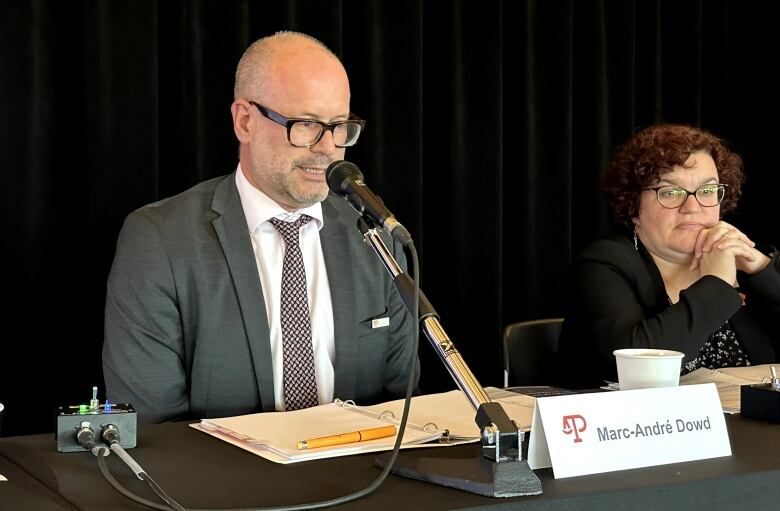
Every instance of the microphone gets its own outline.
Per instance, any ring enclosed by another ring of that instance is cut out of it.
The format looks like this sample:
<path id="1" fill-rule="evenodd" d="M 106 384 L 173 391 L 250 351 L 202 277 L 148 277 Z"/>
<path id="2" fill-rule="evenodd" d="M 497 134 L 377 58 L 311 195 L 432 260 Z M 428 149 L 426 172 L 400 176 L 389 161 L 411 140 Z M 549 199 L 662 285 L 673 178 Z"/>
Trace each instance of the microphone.
<path id="1" fill-rule="evenodd" d="M 342 196 L 361 214 L 385 229 L 396 239 L 406 246 L 412 243 L 411 235 L 405 227 L 397 221 L 393 214 L 387 209 L 381 199 L 370 190 L 363 181 L 363 175 L 357 166 L 349 161 L 338 160 L 331 163 L 326 170 L 326 180 L 330 190 L 335 194 Z"/>

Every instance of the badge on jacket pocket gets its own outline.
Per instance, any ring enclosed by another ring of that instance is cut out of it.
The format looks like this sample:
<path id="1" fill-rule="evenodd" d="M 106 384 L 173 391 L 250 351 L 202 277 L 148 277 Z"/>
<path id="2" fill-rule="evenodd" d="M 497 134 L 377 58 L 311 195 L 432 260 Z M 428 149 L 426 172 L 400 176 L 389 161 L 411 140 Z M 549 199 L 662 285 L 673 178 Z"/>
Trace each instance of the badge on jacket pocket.
<path id="1" fill-rule="evenodd" d="M 390 320 L 389 322 L 389 317 L 386 317 L 382 318 L 372 319 L 371 324 L 372 329 L 380 328 L 389 326 Z"/>

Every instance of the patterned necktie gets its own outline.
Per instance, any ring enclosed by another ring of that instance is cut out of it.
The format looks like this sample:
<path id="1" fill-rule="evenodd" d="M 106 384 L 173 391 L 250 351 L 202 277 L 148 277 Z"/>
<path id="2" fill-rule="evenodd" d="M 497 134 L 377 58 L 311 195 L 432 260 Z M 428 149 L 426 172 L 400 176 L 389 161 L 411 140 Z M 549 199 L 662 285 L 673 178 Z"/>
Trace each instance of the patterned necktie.
<path id="1" fill-rule="evenodd" d="M 283 361 L 283 385 L 286 410 L 294 410 L 318 405 L 318 398 L 315 373 L 305 269 L 299 242 L 299 229 L 313 218 L 302 214 L 296 222 L 286 222 L 274 218 L 269 220 L 279 232 L 285 243 L 281 289 L 280 319 L 282 335 Z"/>

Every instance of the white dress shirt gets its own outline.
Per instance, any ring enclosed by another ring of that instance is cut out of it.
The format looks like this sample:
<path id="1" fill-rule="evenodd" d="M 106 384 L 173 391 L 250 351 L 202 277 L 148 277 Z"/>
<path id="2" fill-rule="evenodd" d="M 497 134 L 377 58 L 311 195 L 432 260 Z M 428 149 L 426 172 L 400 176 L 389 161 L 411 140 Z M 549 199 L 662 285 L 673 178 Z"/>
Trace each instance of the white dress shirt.
<path id="1" fill-rule="evenodd" d="M 246 218 L 261 282 L 270 332 L 275 400 L 275 410 L 284 411 L 282 336 L 280 320 L 280 297 L 284 252 L 284 242 L 280 234 L 268 220 L 275 218 L 285 221 L 296 221 L 302 213 L 308 215 L 314 219 L 303 226 L 300 232 L 300 243 L 306 275 L 316 379 L 319 403 L 323 404 L 333 402 L 335 348 L 332 304 L 326 268 L 319 234 L 324 222 L 320 203 L 292 212 L 288 212 L 247 180 L 239 164 L 236 174 L 236 184 Z"/>

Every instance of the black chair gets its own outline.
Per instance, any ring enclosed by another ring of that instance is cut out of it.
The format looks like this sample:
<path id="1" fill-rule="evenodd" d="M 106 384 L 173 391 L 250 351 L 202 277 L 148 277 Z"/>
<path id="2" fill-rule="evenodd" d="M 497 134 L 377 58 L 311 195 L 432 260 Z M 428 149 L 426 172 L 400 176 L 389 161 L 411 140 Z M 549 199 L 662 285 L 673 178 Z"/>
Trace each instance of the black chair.
<path id="1" fill-rule="evenodd" d="M 504 329 L 503 340 L 504 372 L 504 386 L 550 385 L 554 379 L 552 373 L 554 356 L 557 351 L 563 318 L 554 318 L 520 322 L 511 324 Z"/>

